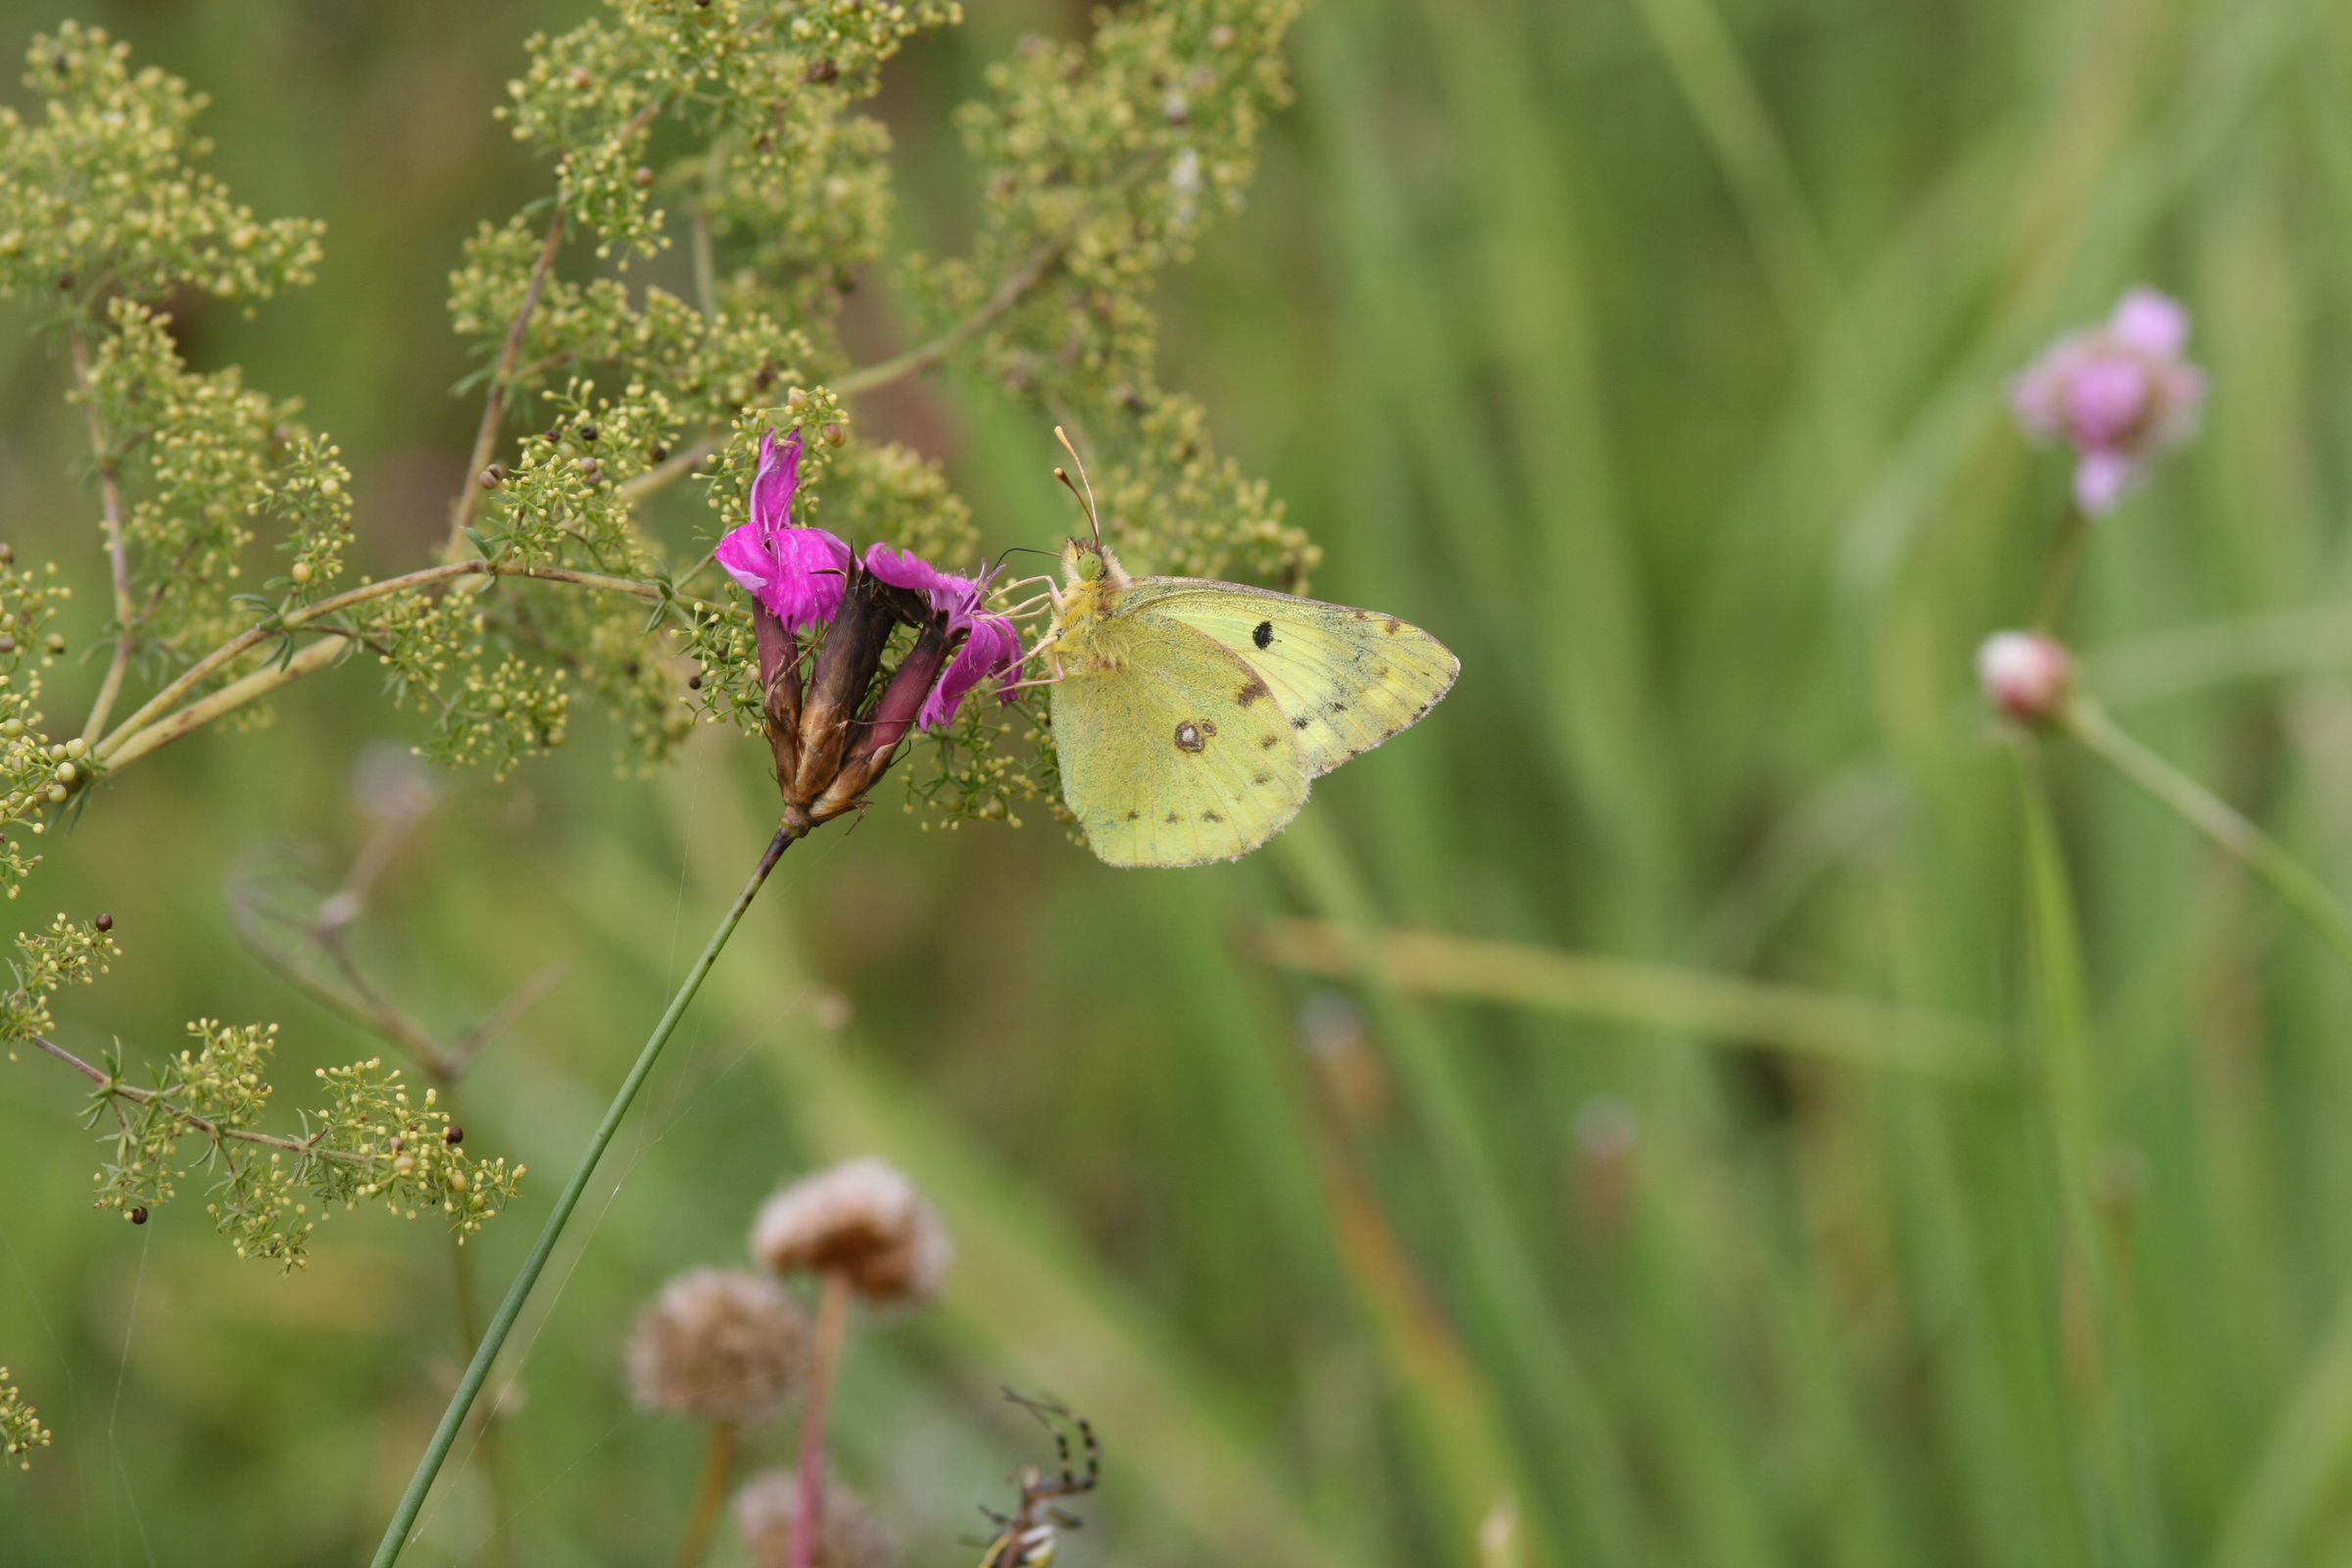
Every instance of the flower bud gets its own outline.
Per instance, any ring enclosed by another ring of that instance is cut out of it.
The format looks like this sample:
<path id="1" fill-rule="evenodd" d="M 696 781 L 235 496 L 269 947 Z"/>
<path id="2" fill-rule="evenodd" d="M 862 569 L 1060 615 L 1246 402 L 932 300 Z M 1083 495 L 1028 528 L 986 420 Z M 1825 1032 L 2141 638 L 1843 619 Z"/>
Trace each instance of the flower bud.
<path id="1" fill-rule="evenodd" d="M 1987 700 L 2010 716 L 2030 722 L 2046 722 L 2060 715 L 2071 688 L 2072 661 L 2063 646 L 2041 632 L 2005 631 L 1988 638 L 1980 649 L 1977 662 L 1981 686 Z"/>

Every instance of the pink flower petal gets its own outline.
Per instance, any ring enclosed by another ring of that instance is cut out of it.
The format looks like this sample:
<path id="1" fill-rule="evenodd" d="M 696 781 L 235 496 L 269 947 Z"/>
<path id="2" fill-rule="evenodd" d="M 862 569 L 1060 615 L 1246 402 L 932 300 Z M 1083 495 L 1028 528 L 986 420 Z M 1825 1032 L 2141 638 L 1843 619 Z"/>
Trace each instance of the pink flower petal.
<path id="1" fill-rule="evenodd" d="M 2141 467 L 2134 459 L 2118 451 L 2097 451 L 2083 454 L 2079 462 L 2074 480 L 2075 502 L 2086 515 L 2096 517 L 2110 512 L 2123 494 L 2138 476 Z"/>
<path id="2" fill-rule="evenodd" d="M 2123 442 L 2146 415 L 2153 395 L 2148 365 L 2136 357 L 2109 352 L 2092 357 L 2076 368 L 2066 384 L 2062 401 L 2062 423 L 2078 446 L 2103 448 Z"/>
<path id="3" fill-rule="evenodd" d="M 2190 328 L 2188 314 L 2180 304 L 2161 292 L 2143 287 L 2128 292 L 2112 312 L 2106 332 L 2114 341 L 2153 360 L 2173 360 L 2184 351 Z"/>
<path id="4" fill-rule="evenodd" d="M 765 533 L 774 533 L 790 524 L 792 503 L 798 488 L 803 440 L 799 427 L 795 427 L 780 445 L 772 426 L 762 434 L 758 465 L 751 490 L 750 513 L 752 522 Z"/>
<path id="5" fill-rule="evenodd" d="M 980 612 L 971 618 L 970 629 L 956 655 L 926 699 L 918 718 L 918 726 L 927 730 L 953 721 L 963 698 L 982 682 L 994 678 L 1009 685 L 1019 678 L 1023 661 L 1018 631 L 1005 616 Z M 1012 701 L 1011 693 L 1004 693 L 1003 701 Z"/>

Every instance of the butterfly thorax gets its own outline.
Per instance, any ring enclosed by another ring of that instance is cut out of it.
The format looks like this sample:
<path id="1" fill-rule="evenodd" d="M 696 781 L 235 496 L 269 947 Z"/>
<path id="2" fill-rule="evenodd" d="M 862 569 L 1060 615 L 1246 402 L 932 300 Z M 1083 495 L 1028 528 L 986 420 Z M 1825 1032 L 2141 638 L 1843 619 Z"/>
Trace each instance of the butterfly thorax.
<path id="1" fill-rule="evenodd" d="M 1067 580 L 1059 595 L 1054 625 L 1046 641 L 1057 653 L 1070 672 L 1111 670 L 1123 663 L 1111 642 L 1102 634 L 1135 582 L 1106 548 L 1073 539 L 1062 553 Z"/>

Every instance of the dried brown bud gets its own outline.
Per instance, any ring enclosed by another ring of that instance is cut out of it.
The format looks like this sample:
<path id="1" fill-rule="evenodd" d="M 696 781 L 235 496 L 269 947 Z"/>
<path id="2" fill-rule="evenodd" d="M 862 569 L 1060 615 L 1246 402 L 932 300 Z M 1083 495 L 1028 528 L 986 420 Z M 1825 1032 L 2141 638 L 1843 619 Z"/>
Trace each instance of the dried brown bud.
<path id="1" fill-rule="evenodd" d="M 825 84 L 833 82 L 839 74 L 836 63 L 830 58 L 820 58 L 810 62 L 804 70 L 804 79 L 812 84 Z"/>
<path id="2" fill-rule="evenodd" d="M 476 479 L 481 488 L 487 490 L 497 488 L 503 481 L 506 472 L 500 465 L 492 464 L 481 470 Z"/>
<path id="3" fill-rule="evenodd" d="M 953 1250 L 938 1215 L 903 1173 L 878 1158 L 853 1160 L 800 1181 L 767 1201 L 755 1221 L 751 1241 L 753 1255 L 780 1274 L 808 1270 L 843 1272 L 860 1295 L 875 1302 L 910 1302 L 926 1298 L 937 1292 Z"/>
<path id="4" fill-rule="evenodd" d="M 452 1122 L 445 1130 L 443 1136 L 445 1143 L 452 1147 L 460 1146 L 464 1140 L 464 1131 L 461 1125 Z"/>
<path id="5" fill-rule="evenodd" d="M 756 1422 L 772 1417 L 797 1381 L 806 1355 L 807 1326 L 801 1313 L 777 1282 L 744 1271 L 697 1269 L 672 1280 L 639 1317 L 629 1339 L 626 1360 L 631 1391 L 641 1408 L 710 1421 Z"/>
<path id="6" fill-rule="evenodd" d="M 95 917 L 93 924 L 96 930 L 102 933 L 110 933 L 114 927 L 114 920 L 111 913 L 102 912 Z"/>

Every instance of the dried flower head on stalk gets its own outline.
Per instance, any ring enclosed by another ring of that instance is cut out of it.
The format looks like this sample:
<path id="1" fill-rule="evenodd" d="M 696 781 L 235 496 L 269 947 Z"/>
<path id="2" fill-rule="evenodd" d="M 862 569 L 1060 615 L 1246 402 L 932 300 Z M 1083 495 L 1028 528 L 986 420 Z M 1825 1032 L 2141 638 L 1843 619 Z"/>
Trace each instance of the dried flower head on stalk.
<path id="1" fill-rule="evenodd" d="M 638 1318 L 627 1343 L 626 1365 L 633 1396 L 642 1410 L 682 1415 L 701 1421 L 754 1424 L 772 1418 L 796 1384 L 807 1352 L 808 1326 L 801 1311 L 773 1279 L 740 1270 L 706 1268 L 691 1271 L 671 1281 Z"/>
<path id="2" fill-rule="evenodd" d="M 792 1470 L 777 1468 L 755 1477 L 737 1494 L 734 1505 L 737 1527 L 754 1568 L 793 1568 L 792 1544 L 799 1507 L 799 1479 Z M 885 1568 L 898 1556 L 888 1534 L 869 1507 L 829 1474 L 823 1484 L 824 1504 L 811 1568 Z"/>
<path id="3" fill-rule="evenodd" d="M 865 1299 L 878 1303 L 912 1303 L 936 1294 L 952 1256 L 951 1241 L 937 1213 L 903 1173 L 880 1159 L 860 1157 L 801 1180 L 769 1200 L 755 1220 L 750 1243 L 755 1257 L 779 1274 L 839 1271 Z"/>

